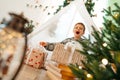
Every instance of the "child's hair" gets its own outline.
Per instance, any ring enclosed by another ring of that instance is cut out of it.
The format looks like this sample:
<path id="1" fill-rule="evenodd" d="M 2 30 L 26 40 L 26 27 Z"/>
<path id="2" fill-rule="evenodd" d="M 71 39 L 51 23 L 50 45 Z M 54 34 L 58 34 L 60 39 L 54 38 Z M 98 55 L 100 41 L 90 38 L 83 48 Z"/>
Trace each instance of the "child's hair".
<path id="1" fill-rule="evenodd" d="M 85 25 L 83 23 L 79 22 L 74 25 L 76 26 L 78 24 L 82 25 L 84 28 L 83 32 L 84 31 L 85 33 Z"/>

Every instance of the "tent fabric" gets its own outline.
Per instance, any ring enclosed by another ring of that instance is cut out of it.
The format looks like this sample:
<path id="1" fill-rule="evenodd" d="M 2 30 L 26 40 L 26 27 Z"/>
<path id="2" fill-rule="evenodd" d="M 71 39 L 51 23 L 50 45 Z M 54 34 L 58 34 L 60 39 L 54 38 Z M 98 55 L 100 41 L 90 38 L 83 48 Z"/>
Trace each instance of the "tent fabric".
<path id="1" fill-rule="evenodd" d="M 63 40 L 68 37 L 72 37 L 73 36 L 72 31 L 73 28 L 75 23 L 80 22 L 84 23 L 86 27 L 85 36 L 88 37 L 89 33 L 90 35 L 92 31 L 93 31 L 91 26 L 93 26 L 97 29 L 95 30 L 98 30 L 92 19 L 87 11 L 87 10 L 83 1 L 84 0 L 76 0 L 72 2 L 67 6 L 65 7 L 61 10 L 55 15 L 47 21 L 45 22 L 47 23 L 45 23 L 39 27 L 38 27 L 28 36 L 29 42 L 27 43 L 31 45 L 29 46 L 33 46 L 33 47 L 37 45 L 38 45 L 39 42 L 42 41 L 54 42 L 58 42 Z"/>

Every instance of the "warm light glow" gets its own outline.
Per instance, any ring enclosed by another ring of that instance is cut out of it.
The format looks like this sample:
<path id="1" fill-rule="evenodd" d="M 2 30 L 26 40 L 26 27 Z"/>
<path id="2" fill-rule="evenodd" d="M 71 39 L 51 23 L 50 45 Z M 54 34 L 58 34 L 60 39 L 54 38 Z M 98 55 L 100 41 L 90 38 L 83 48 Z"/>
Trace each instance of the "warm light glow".
<path id="1" fill-rule="evenodd" d="M 107 45 L 107 43 L 103 43 L 103 46 L 106 47 Z"/>
<path id="2" fill-rule="evenodd" d="M 87 74 L 88 79 L 89 78 L 92 78 L 92 75 L 91 74 Z"/>
<path id="3" fill-rule="evenodd" d="M 103 60 L 102 58 L 102 62 L 105 66 L 106 65 L 108 64 L 108 60 L 104 58 Z"/>
<path id="4" fill-rule="evenodd" d="M 82 69 L 82 66 L 79 66 L 79 69 Z"/>
<path id="5" fill-rule="evenodd" d="M 118 17 L 119 14 L 115 14 L 115 17 Z"/>

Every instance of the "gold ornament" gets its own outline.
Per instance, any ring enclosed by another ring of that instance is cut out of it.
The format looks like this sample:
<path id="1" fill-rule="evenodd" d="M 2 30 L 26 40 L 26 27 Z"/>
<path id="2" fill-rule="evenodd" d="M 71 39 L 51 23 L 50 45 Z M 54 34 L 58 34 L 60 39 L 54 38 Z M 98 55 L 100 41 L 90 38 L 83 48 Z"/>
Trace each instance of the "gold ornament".
<path id="1" fill-rule="evenodd" d="M 90 74 L 85 75 L 87 76 L 87 79 L 85 80 L 93 80 L 93 76 Z"/>
<path id="2" fill-rule="evenodd" d="M 119 13 L 115 13 L 117 14 L 114 14 L 114 17 L 117 21 L 120 17 L 120 14 Z"/>
<path id="3" fill-rule="evenodd" d="M 115 64 L 113 63 L 111 63 L 111 67 L 114 72 L 115 74 L 117 70 L 117 69 Z"/>

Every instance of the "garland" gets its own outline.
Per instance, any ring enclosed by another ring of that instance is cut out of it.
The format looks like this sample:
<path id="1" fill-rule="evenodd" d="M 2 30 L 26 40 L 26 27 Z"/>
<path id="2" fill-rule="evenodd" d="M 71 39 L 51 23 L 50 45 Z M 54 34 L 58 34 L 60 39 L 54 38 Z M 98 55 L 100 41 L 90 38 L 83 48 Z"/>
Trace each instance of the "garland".
<path id="1" fill-rule="evenodd" d="M 27 7 L 32 8 L 42 8 L 43 10 L 43 12 L 47 10 L 49 8 L 53 9 L 54 8 L 56 7 L 54 6 L 44 6 L 41 4 L 39 4 L 41 3 L 37 0 L 36 1 L 34 5 L 32 4 L 26 4 Z M 85 4 L 86 8 L 89 13 L 91 17 L 94 16 L 92 12 L 94 12 L 94 8 L 93 10 L 95 3 L 92 1 L 94 0 L 86 0 Z M 59 5 L 59 7 L 55 10 L 57 11 L 53 12 L 54 15 L 60 11 L 60 10 L 68 5 L 73 1 L 75 0 L 64 0 L 63 3 L 63 5 Z M 53 13 L 49 12 L 47 14 L 49 15 Z"/>

